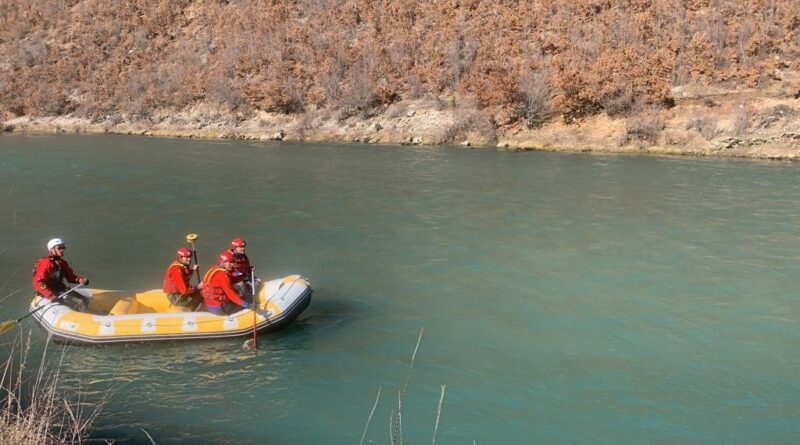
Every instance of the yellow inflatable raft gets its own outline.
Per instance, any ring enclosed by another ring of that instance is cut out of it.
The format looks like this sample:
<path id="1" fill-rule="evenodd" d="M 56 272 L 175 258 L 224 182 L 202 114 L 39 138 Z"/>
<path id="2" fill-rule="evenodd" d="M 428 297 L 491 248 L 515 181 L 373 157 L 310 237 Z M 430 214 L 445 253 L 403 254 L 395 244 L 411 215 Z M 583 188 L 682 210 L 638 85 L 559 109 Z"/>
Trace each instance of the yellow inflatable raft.
<path id="1" fill-rule="evenodd" d="M 32 311 L 46 305 L 33 315 L 38 324 L 57 342 L 92 344 L 218 338 L 252 335 L 254 322 L 253 309 L 245 309 L 227 316 L 220 316 L 201 310 L 196 311 L 186 308 L 171 305 L 163 291 L 159 289 L 136 293 L 132 292 L 91 289 L 82 289 L 77 291 L 90 297 L 90 313 L 80 313 L 60 304 L 54 304 L 41 297 L 34 297 L 30 307 Z M 296 318 L 310 303 L 312 289 L 307 280 L 297 274 L 283 278 L 264 282 L 258 285 L 255 325 L 259 333 L 279 330 Z"/>

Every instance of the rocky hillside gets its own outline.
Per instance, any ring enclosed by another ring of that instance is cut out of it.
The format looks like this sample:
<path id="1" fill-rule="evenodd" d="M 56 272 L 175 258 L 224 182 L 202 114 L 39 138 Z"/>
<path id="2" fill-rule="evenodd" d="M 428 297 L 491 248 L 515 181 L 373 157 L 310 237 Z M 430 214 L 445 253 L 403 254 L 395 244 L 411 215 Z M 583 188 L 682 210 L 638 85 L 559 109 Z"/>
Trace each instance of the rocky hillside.
<path id="1" fill-rule="evenodd" d="M 7 130 L 48 129 L 137 132 L 194 136 L 357 140 L 379 142 L 498 144 L 524 148 L 603 150 L 648 150 L 753 156 L 792 157 L 798 145 L 800 105 L 800 4 L 795 0 L 564 0 L 516 1 L 449 0 L 430 2 L 403 0 L 141 0 L 122 2 L 103 0 L 22 0 L 0 3 L 0 115 Z"/>

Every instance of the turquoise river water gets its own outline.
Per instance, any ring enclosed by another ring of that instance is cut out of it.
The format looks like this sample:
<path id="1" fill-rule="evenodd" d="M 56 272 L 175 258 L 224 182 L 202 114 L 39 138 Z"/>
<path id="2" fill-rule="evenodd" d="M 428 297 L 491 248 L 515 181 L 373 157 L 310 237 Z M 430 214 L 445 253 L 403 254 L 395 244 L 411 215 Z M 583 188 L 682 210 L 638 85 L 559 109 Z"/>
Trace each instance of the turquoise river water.
<path id="1" fill-rule="evenodd" d="M 309 308 L 286 330 L 262 336 L 258 353 L 241 350 L 242 340 L 66 348 L 62 367 L 65 389 L 90 401 L 111 390 L 92 437 L 125 443 L 150 443 L 144 430 L 159 444 L 359 444 L 377 399 L 364 443 L 433 443 L 458 444 L 797 444 L 800 438 L 800 165 L 788 163 L 716 159 L 514 152 L 474 149 L 215 141 L 119 136 L 32 136 L 0 135 L 0 319 L 24 315 L 30 299 L 30 269 L 49 237 L 65 237 L 72 266 L 99 288 L 144 289 L 159 287 L 167 264 L 187 233 L 197 232 L 200 263 L 206 267 L 234 236 L 247 238 L 249 255 L 261 277 L 274 278 L 296 273 L 307 276 L 316 290 Z M 36 357 L 45 345 L 45 335 L 27 320 L 21 330 L 32 332 Z M 0 339 L 0 359 L 6 358 L 13 331 Z M 389 426 L 402 398 L 401 427 Z M 413 364 L 411 358 L 422 329 L 422 337 Z"/>

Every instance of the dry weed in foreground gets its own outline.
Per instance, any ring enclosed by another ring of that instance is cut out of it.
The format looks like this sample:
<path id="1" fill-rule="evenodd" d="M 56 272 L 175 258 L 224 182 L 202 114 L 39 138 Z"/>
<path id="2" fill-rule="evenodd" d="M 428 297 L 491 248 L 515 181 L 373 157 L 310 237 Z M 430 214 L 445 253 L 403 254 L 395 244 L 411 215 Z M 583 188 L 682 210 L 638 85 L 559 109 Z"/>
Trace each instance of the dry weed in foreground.
<path id="1" fill-rule="evenodd" d="M 48 367 L 47 344 L 44 349 L 38 366 L 29 364 L 30 345 L 30 333 L 14 340 L 9 349 L 8 358 L 3 365 L 0 380 L 0 442 L 21 445 L 61 444 L 80 444 L 85 443 L 95 420 L 106 402 L 107 395 L 97 402 L 89 403 L 83 398 L 80 392 L 67 398 L 59 385 L 64 355 L 64 349 L 57 366 Z"/>
<path id="2" fill-rule="evenodd" d="M 406 379 L 403 386 L 398 392 L 398 397 L 396 411 L 392 409 L 389 420 L 389 437 L 391 445 L 403 445 L 403 432 L 402 415 L 404 407 L 403 404 L 408 391 L 417 353 L 424 333 L 424 328 L 421 328 L 415 348 L 410 361 Z M 445 393 L 446 385 L 441 385 L 441 392 L 437 407 L 432 439 L 432 445 L 435 445 L 436 437 L 441 417 L 442 409 Z M 363 445 L 380 399 L 383 387 L 379 386 L 375 401 L 367 420 L 359 445 Z"/>

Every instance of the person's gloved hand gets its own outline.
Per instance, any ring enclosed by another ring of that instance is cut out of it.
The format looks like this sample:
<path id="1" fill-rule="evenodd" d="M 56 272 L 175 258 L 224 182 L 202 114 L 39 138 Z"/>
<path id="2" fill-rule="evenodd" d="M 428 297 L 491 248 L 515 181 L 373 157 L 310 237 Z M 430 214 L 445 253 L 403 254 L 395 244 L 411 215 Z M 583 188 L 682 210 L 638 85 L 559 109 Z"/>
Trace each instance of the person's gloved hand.
<path id="1" fill-rule="evenodd" d="M 250 306 L 250 305 L 246 300 L 242 300 L 242 305 L 241 305 L 244 309 L 248 309 Z"/>
<path id="2" fill-rule="evenodd" d="M 243 275 L 242 272 L 236 271 L 234 272 L 232 272 L 231 275 L 232 277 L 237 278 Z"/>

